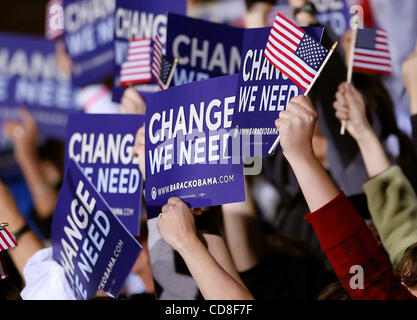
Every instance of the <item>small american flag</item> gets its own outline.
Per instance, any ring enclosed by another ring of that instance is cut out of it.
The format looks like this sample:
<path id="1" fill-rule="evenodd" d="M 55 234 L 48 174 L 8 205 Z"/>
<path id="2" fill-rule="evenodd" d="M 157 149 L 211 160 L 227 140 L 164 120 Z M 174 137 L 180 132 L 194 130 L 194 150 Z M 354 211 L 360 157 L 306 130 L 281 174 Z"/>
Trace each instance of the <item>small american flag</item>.
<path id="1" fill-rule="evenodd" d="M 329 51 L 299 27 L 282 15 L 278 13 L 275 18 L 268 40 L 264 54 L 269 61 L 284 74 L 300 87 L 303 91 L 307 90 L 314 79 Z"/>
<path id="2" fill-rule="evenodd" d="M 353 64 L 353 70 L 358 71 L 372 72 L 375 73 L 391 74 L 391 63 L 390 52 L 388 43 L 387 34 L 384 30 L 368 28 L 366 29 L 357 29 L 357 37 L 354 51 Z"/>
<path id="3" fill-rule="evenodd" d="M 141 83 L 150 82 L 152 78 L 151 71 L 151 40 L 148 38 L 142 38 L 144 39 L 132 40 L 129 43 L 127 61 L 122 64 L 120 74 L 120 84 L 125 87 L 134 84 Z"/>
<path id="4" fill-rule="evenodd" d="M 6 267 L 6 263 L 3 256 L 0 255 L 0 280 L 2 280 L 8 277 L 8 275 Z"/>
<path id="5" fill-rule="evenodd" d="M 0 228 L 0 252 L 16 246 L 17 244 L 13 236 L 4 228 Z"/>
<path id="6" fill-rule="evenodd" d="M 153 50 L 154 48 L 153 55 L 152 70 L 152 74 L 154 78 L 157 82 L 160 89 L 162 90 L 166 89 L 166 86 L 169 75 L 173 65 L 163 53 L 163 45 L 159 37 L 157 35 L 154 42 Z"/>

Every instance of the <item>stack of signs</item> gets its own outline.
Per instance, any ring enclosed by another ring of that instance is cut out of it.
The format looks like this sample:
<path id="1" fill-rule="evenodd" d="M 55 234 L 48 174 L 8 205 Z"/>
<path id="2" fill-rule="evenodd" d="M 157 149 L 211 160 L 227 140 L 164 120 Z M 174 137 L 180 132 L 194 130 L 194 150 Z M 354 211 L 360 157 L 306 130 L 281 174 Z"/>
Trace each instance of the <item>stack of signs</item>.
<path id="1" fill-rule="evenodd" d="M 148 219 L 157 216 L 170 197 L 181 197 L 190 208 L 196 208 L 212 206 L 245 200 L 243 164 L 233 164 L 230 157 L 225 157 L 232 121 L 232 117 L 234 109 L 238 75 L 232 75 L 191 83 L 161 91 L 150 95 L 147 102 L 146 125 L 146 199 Z"/>
<path id="2" fill-rule="evenodd" d="M 242 64 L 239 76 L 236 98 L 236 104 L 232 126 L 234 128 L 233 137 L 229 142 L 229 148 L 228 155 L 236 158 L 241 155 L 245 157 L 254 156 L 270 156 L 268 151 L 278 135 L 275 123 L 280 111 L 285 110 L 286 106 L 292 97 L 303 94 L 302 90 L 270 63 L 264 55 L 264 52 L 271 28 L 245 29 L 242 53 Z M 302 28 L 319 42 L 324 31 L 321 27 Z"/>
<path id="3" fill-rule="evenodd" d="M 105 78 L 113 75 L 113 66 L 114 52 L 113 39 L 115 0 L 63 0 L 64 16 L 64 39 L 67 51 L 72 60 L 72 81 L 77 86 L 82 86 L 104 80 Z"/>
<path id="4" fill-rule="evenodd" d="M 178 56 L 180 57 L 179 62 L 172 81 L 174 86 L 215 77 L 234 74 L 239 72 L 241 58 L 240 54 L 242 46 L 243 34 L 244 29 L 233 27 L 223 24 L 215 23 L 174 14 L 168 14 L 168 30 L 166 52 L 167 58 L 171 61 Z"/>
<path id="5" fill-rule="evenodd" d="M 135 39 L 149 38 L 154 40 L 157 35 L 161 40 L 164 45 L 166 41 L 167 29 L 167 13 L 172 12 L 182 14 L 186 13 L 186 0 L 160 0 L 156 1 L 142 0 L 116 0 L 115 20 L 114 31 L 114 48 L 115 52 L 114 67 L 113 101 L 120 102 L 123 93 L 125 89 L 120 84 L 120 71 L 122 63 L 126 61 L 129 41 Z M 134 86 L 137 90 L 143 94 L 155 92 L 159 90 L 157 83 L 154 79 L 152 82 Z"/>
<path id="6" fill-rule="evenodd" d="M 84 300 L 92 298 L 99 291 L 104 291 L 114 297 L 118 296 L 141 250 L 141 246 L 125 228 L 118 218 L 113 215 L 109 206 L 86 177 L 77 163 L 70 159 L 67 165 L 64 175 L 64 179 L 57 203 L 53 218 L 52 233 L 53 258 L 63 267 L 67 279 L 72 288 L 77 299 Z"/>
<path id="7" fill-rule="evenodd" d="M 110 206 L 113 212 L 133 236 L 138 236 L 140 228 L 140 215 L 143 180 L 138 165 L 138 159 L 133 156 L 133 147 L 137 130 L 144 124 L 145 115 L 94 114 L 76 114 L 70 116 L 67 133 L 66 154 L 66 164 L 71 159 L 75 160 L 80 166 L 86 176 Z"/>
<path id="8" fill-rule="evenodd" d="M 65 130 L 69 113 L 79 109 L 74 103 L 75 92 L 70 81 L 63 76 L 57 69 L 54 43 L 39 37 L 0 33 L 0 119 L 20 120 L 16 107 L 24 106 L 30 110 L 39 127 L 40 132 L 48 136 L 61 139 L 65 139 Z"/>

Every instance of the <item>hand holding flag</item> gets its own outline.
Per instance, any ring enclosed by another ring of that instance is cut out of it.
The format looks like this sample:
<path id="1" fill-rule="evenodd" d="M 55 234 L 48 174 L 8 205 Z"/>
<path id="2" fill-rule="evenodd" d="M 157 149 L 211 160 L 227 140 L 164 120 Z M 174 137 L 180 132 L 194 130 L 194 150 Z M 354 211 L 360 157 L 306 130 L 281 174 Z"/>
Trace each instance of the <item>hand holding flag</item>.
<path id="1" fill-rule="evenodd" d="M 337 41 L 332 47 L 330 51 L 324 47 L 310 36 L 306 32 L 282 15 L 278 13 L 275 19 L 265 50 L 265 57 L 277 68 L 301 88 L 306 96 L 323 69 L 337 45 Z M 269 154 L 272 154 L 279 142 L 279 135 L 269 150 Z"/>

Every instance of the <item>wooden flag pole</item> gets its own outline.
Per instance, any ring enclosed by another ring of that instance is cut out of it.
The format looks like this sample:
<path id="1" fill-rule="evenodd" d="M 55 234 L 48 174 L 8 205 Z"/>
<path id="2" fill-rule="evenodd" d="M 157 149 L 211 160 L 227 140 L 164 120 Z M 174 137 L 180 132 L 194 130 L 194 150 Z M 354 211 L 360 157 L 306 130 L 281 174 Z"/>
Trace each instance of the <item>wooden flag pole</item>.
<path id="1" fill-rule="evenodd" d="M 173 65 L 170 72 L 169 76 L 167 80 L 167 82 L 165 86 L 165 89 L 169 88 L 170 85 L 176 68 L 178 64 L 179 60 L 180 57 L 178 55 L 174 60 Z"/>
<path id="2" fill-rule="evenodd" d="M 314 84 L 320 75 L 325 66 L 338 45 L 338 44 L 337 40 L 332 46 L 329 52 L 318 71 L 315 76 L 309 87 L 304 94 L 304 96 L 307 96 Z M 278 145 L 280 140 L 280 136 L 278 136 L 271 147 L 268 152 L 270 154 L 272 154 Z"/>
<path id="3" fill-rule="evenodd" d="M 356 44 L 357 36 L 359 21 L 359 17 L 355 15 L 354 23 L 354 27 L 352 30 L 352 34 L 350 48 L 349 58 L 348 62 L 347 79 L 347 84 L 351 84 L 352 79 L 353 67 L 354 55 L 354 51 Z M 341 124 L 340 135 L 344 135 L 346 128 L 346 120 L 342 120 L 342 126 Z"/>

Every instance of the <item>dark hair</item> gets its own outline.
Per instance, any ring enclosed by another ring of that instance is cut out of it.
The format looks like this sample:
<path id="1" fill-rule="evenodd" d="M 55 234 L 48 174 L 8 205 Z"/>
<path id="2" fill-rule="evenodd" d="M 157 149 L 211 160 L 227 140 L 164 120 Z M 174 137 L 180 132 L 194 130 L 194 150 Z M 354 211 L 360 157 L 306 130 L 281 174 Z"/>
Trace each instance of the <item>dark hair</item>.
<path id="1" fill-rule="evenodd" d="M 398 270 L 401 277 L 402 282 L 408 287 L 413 287 L 417 286 L 417 243 L 414 243 L 406 249 L 398 267 Z"/>
<path id="2" fill-rule="evenodd" d="M 22 299 L 18 290 L 11 280 L 9 278 L 5 278 L 7 279 L 0 280 L 0 301 L 5 300 L 22 300 Z"/>
<path id="3" fill-rule="evenodd" d="M 320 300 L 352 300 L 346 291 L 338 281 L 337 281 L 330 284 L 323 289 L 319 295 L 317 299 Z"/>

